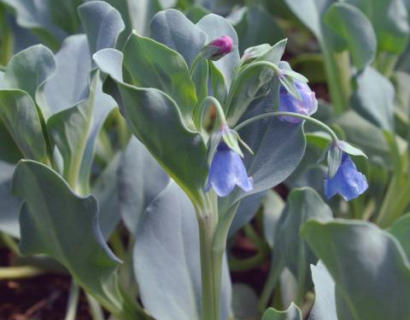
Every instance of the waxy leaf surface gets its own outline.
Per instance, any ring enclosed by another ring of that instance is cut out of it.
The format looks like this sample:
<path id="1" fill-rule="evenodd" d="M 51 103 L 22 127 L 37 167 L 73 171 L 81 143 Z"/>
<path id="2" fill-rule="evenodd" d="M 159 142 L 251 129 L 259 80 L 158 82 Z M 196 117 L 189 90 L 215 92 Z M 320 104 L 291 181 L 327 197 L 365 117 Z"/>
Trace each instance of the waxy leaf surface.
<path id="1" fill-rule="evenodd" d="M 321 220 L 329 220 L 333 218 L 332 211 L 328 206 L 314 190 L 309 188 L 302 189 L 294 189 L 290 194 L 285 208 L 283 213 L 284 217 L 279 226 L 279 232 L 276 238 L 287 267 L 294 275 L 297 279 L 301 287 L 307 289 L 311 286 L 312 282 L 310 278 L 310 264 L 315 264 L 318 260 L 306 243 L 300 236 L 300 231 L 303 225 L 308 221 L 312 219 Z"/>
<path id="2" fill-rule="evenodd" d="M 98 205 L 96 199 L 92 196 L 82 198 L 74 194 L 62 178 L 55 172 L 42 164 L 32 161 L 22 160 L 17 167 L 13 180 L 12 190 L 14 195 L 24 198 L 25 202 L 20 213 L 21 240 L 20 247 L 21 252 L 26 255 L 43 254 L 51 256 L 67 267 L 78 283 L 86 288 L 103 304 L 113 304 L 120 309 L 122 304 L 116 281 L 116 272 L 119 262 L 103 240 L 98 224 Z"/>
<path id="3" fill-rule="evenodd" d="M 0 117 L 5 126 L 21 152 L 25 158 L 36 160 L 42 162 L 48 162 L 47 145 L 46 140 L 44 136 L 41 121 L 37 109 L 33 100 L 26 92 L 19 90 L 0 90 Z"/>
<path id="4" fill-rule="evenodd" d="M 17 238 L 19 238 L 20 233 L 19 220 L 19 212 L 21 205 L 21 200 L 15 197 L 11 193 L 11 182 L 13 174 L 16 166 L 0 161 L 0 226 L 0 231 Z"/>
<path id="5" fill-rule="evenodd" d="M 311 265 L 312 278 L 314 285 L 315 297 L 315 301 L 309 316 L 308 320 L 338 320 L 336 308 L 335 291 L 335 284 L 332 278 L 326 268 L 320 260 L 317 266 Z"/>
<path id="6" fill-rule="evenodd" d="M 144 144 L 157 161 L 161 164 L 167 173 L 177 181 L 192 199 L 200 200 L 200 193 L 204 187 L 207 174 L 206 153 L 205 143 L 199 133 L 190 131 L 183 123 L 179 110 L 175 102 L 167 95 L 156 89 L 147 89 L 135 87 L 122 82 L 121 60 L 122 56 L 117 50 L 101 50 L 94 58 L 99 68 L 110 76 L 105 83 L 105 91 L 110 93 L 116 100 L 131 130 Z M 152 127 L 159 128 L 153 132 Z"/>
<path id="7" fill-rule="evenodd" d="M 135 234 L 139 224 L 142 215 L 153 200 L 169 184 L 169 178 L 157 162 L 148 151 L 144 145 L 136 138 L 132 137 L 129 143 L 121 157 L 120 164 L 118 171 L 118 176 L 119 204 L 121 215 L 126 226 L 132 234 Z"/>
<path id="8" fill-rule="evenodd" d="M 366 222 L 337 220 L 333 222 L 308 221 L 301 233 L 317 256 L 322 260 L 335 282 L 336 286 L 336 299 L 338 320 L 382 320 L 389 319 L 406 320 L 410 312 L 410 306 L 408 302 L 410 298 L 410 264 L 404 250 L 396 238 L 372 224 Z"/>
<path id="9" fill-rule="evenodd" d="M 158 320 L 201 320 L 201 283 L 199 247 L 199 231 L 194 209 L 191 202 L 181 189 L 171 180 L 166 188 L 152 201 L 143 214 L 136 235 L 136 244 L 134 250 L 134 268 L 140 290 L 142 302 L 148 311 Z M 231 285 L 227 265 L 225 263 L 222 284 L 222 301 L 221 320 L 227 320 L 230 312 L 231 294 Z"/>
<path id="10" fill-rule="evenodd" d="M 393 131 L 394 125 L 394 101 L 395 93 L 394 88 L 390 81 L 375 69 L 371 67 L 367 67 L 358 77 L 357 81 L 358 87 L 357 91 L 353 95 L 351 101 L 354 108 L 357 112 L 374 124 L 379 127 L 386 130 Z"/>
<path id="11" fill-rule="evenodd" d="M 155 15 L 150 26 L 151 31 L 150 36 L 157 41 L 178 52 L 182 55 L 189 67 L 204 45 L 206 44 L 207 38 L 206 34 L 196 25 L 189 21 L 184 14 L 176 10 L 166 10 Z"/>

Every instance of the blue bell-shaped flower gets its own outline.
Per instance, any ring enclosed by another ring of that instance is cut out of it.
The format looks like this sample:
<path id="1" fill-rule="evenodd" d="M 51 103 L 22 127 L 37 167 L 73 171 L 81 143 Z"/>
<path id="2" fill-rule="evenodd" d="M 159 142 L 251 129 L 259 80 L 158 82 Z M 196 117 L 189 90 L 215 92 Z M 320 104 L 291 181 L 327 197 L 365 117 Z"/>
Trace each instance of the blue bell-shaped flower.
<path id="1" fill-rule="evenodd" d="M 205 190 L 208 191 L 212 187 L 219 197 L 224 197 L 230 194 L 236 186 L 238 186 L 247 192 L 251 191 L 253 188 L 253 182 L 251 177 L 248 177 L 243 161 L 239 154 L 231 149 L 222 141 L 218 146 L 212 161 L 209 173 L 208 182 Z"/>
<path id="2" fill-rule="evenodd" d="M 302 99 L 300 100 L 295 97 L 287 91 L 285 87 L 281 86 L 280 91 L 280 96 L 279 111 L 284 112 L 289 112 L 298 113 L 304 115 L 311 115 L 317 111 L 318 104 L 316 99 L 315 94 L 306 83 L 296 80 L 295 81 L 295 85 L 300 94 Z M 303 119 L 287 116 L 280 116 L 280 119 L 292 123 L 300 123 Z"/>
<path id="3" fill-rule="evenodd" d="M 356 166 L 347 153 L 343 153 L 342 157 L 342 161 L 336 173 L 333 178 L 327 177 L 324 182 L 325 194 L 328 199 L 332 197 L 338 193 L 347 201 L 349 201 L 356 198 L 368 189 L 368 185 L 366 177 L 358 171 Z"/>

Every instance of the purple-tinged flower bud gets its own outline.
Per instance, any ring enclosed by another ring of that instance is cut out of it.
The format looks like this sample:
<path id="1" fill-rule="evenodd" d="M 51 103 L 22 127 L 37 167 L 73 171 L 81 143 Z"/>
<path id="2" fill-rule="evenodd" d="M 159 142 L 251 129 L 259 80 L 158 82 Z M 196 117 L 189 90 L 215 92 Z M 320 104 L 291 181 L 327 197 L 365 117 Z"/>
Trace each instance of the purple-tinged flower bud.
<path id="1" fill-rule="evenodd" d="M 368 186 L 367 180 L 365 176 L 357 170 L 356 166 L 347 153 L 343 153 L 342 160 L 337 172 L 333 178 L 327 177 L 324 182 L 325 194 L 328 199 L 332 197 L 338 193 L 347 201 L 349 201 L 356 198 L 360 195 L 367 190 Z"/>
<path id="2" fill-rule="evenodd" d="M 295 97 L 287 91 L 285 87 L 281 86 L 280 91 L 280 96 L 279 111 L 284 112 L 289 112 L 298 113 L 304 115 L 311 115 L 317 111 L 317 100 L 314 93 L 306 83 L 296 80 L 295 81 L 295 85 L 300 94 L 302 99 L 300 100 Z M 303 119 L 287 116 L 281 116 L 280 119 L 288 122 L 295 123 L 300 123 Z"/>
<path id="3" fill-rule="evenodd" d="M 247 176 L 246 169 L 240 155 L 227 146 L 223 141 L 218 146 L 218 147 L 211 164 L 207 185 L 205 189 L 207 192 L 212 187 L 219 197 L 224 197 L 230 194 L 236 186 L 238 186 L 247 192 L 251 191 L 253 188 L 253 182 L 252 178 Z"/>
<path id="4" fill-rule="evenodd" d="M 234 48 L 234 46 L 232 38 L 228 36 L 222 36 L 220 37 L 215 39 L 205 46 L 201 51 L 204 58 L 216 61 L 220 59 L 226 55 L 232 52 Z"/>

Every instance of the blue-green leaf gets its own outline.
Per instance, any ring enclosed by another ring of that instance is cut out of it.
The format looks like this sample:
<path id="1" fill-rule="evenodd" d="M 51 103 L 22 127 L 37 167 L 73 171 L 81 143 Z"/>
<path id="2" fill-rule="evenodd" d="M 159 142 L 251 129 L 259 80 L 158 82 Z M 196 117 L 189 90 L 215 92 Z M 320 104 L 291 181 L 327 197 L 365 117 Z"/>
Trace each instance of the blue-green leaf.
<path id="1" fill-rule="evenodd" d="M 156 319 L 167 320 L 201 320 L 201 281 L 199 249 L 199 236 L 198 225 L 192 204 L 183 192 L 174 182 L 170 181 L 166 188 L 152 201 L 145 211 L 136 234 L 136 244 L 134 250 L 134 268 L 143 304 Z M 227 320 L 230 311 L 231 293 L 231 286 L 227 266 L 225 263 L 222 284 L 222 301 L 221 320 Z"/>
<path id="2" fill-rule="evenodd" d="M 88 38 L 90 53 L 93 54 L 98 51 L 107 48 L 114 48 L 118 37 L 125 27 L 124 23 L 119 12 L 107 3 L 100 1 L 92 1 L 81 5 L 78 9 L 79 15 Z"/>
<path id="3" fill-rule="evenodd" d="M 12 8 L 16 16 L 17 23 L 20 27 L 29 29 L 40 39 L 53 49 L 57 49 L 63 38 L 67 35 L 53 20 L 53 16 L 51 10 L 53 4 L 55 5 L 54 1 L 49 2 L 49 1 L 21 0 L 0 0 L 4 3 Z M 60 8 L 64 6 L 60 6 Z"/>
<path id="4" fill-rule="evenodd" d="M 407 214 L 401 218 L 394 223 L 392 227 L 388 230 L 400 243 L 402 247 L 405 251 L 410 261 L 410 243 L 409 239 L 410 235 L 410 214 Z"/>
<path id="5" fill-rule="evenodd" d="M 240 320 L 259 320 L 260 318 L 258 307 L 258 297 L 256 293 L 253 288 L 248 285 L 241 283 L 234 283 L 232 289 L 233 293 L 232 302 L 232 308 L 235 319 Z"/>
<path id="6" fill-rule="evenodd" d="M 193 127 L 192 120 L 192 113 L 197 101 L 195 86 L 191 79 L 188 67 L 181 55 L 169 48 L 151 39 L 141 37 L 134 33 L 129 38 L 124 48 L 123 72 L 124 82 L 140 88 L 155 88 L 162 91 L 171 97 L 176 103 L 184 121 L 188 127 Z"/>
<path id="7" fill-rule="evenodd" d="M 0 161 L 0 226 L 0 231 L 10 235 L 17 238 L 20 236 L 19 217 L 19 212 L 21 205 L 21 200 L 17 198 L 12 195 L 10 190 L 11 186 L 11 180 L 16 166 L 8 164 L 4 162 Z"/>
<path id="8" fill-rule="evenodd" d="M 8 65 L 4 77 L 4 88 L 11 89 L 19 89 L 28 93 L 36 104 L 39 105 L 43 113 L 47 115 L 49 110 L 43 93 L 45 84 L 56 72 L 56 64 L 53 53 L 47 48 L 42 45 L 36 45 L 22 51 L 13 56 Z"/>
<path id="9" fill-rule="evenodd" d="M 322 39 L 323 35 L 321 19 L 323 14 L 325 13 L 328 8 L 335 0 L 306 0 L 302 1 L 296 0 L 284 0 L 285 2 L 292 11 L 315 35 L 318 39 Z"/>
<path id="10" fill-rule="evenodd" d="M 219 60 L 215 62 L 216 67 L 219 69 L 224 76 L 227 88 L 229 88 L 232 81 L 235 69 L 238 65 L 240 60 L 239 54 L 238 41 L 238 37 L 233 27 L 227 20 L 220 16 L 213 14 L 209 14 L 200 20 L 197 25 L 207 36 L 207 41 L 209 42 L 213 40 L 222 36 L 229 36 L 233 40 L 234 50 L 230 53 Z"/>
<path id="11" fill-rule="evenodd" d="M 124 223 L 131 233 L 135 234 L 138 227 L 141 216 L 149 205 L 154 199 L 169 183 L 169 178 L 160 166 L 144 146 L 137 138 L 132 137 L 127 147 L 121 157 L 120 165 L 118 169 L 118 187 L 120 199 L 119 207 Z"/>
<path id="12" fill-rule="evenodd" d="M 332 278 L 326 268 L 320 260 L 317 266 L 311 265 L 312 279 L 313 279 L 315 295 L 315 302 L 309 315 L 308 320 L 338 320 L 337 316 L 335 296 L 335 284 Z"/>
<path id="13" fill-rule="evenodd" d="M 188 20 L 182 12 L 175 10 L 166 10 L 155 15 L 150 25 L 151 32 L 150 36 L 157 41 L 180 53 L 184 58 L 189 67 L 202 48 L 206 43 L 207 36 L 199 27 Z"/>
<path id="14" fill-rule="evenodd" d="M 371 22 L 375 30 L 377 38 L 378 48 L 379 51 L 386 51 L 395 54 L 400 54 L 405 48 L 408 42 L 409 24 L 407 11 L 403 0 L 344 0 L 347 2 L 358 7 L 368 18 Z"/>
<path id="15" fill-rule="evenodd" d="M 345 3 L 334 3 L 327 11 L 324 17 L 326 24 L 336 32 L 340 36 L 343 38 L 351 55 L 356 68 L 360 71 L 373 62 L 377 49 L 377 40 L 372 26 L 370 22 L 364 14 L 360 10 L 353 6 Z"/>
<path id="16" fill-rule="evenodd" d="M 136 319 L 138 314 L 125 307 L 125 303 L 122 295 L 119 291 L 116 272 L 119 262 L 104 241 L 99 228 L 98 217 L 98 205 L 94 196 L 82 197 L 75 195 L 62 178 L 56 172 L 38 162 L 22 160 L 17 167 L 13 180 L 12 190 L 14 195 L 21 197 L 26 201 L 20 212 L 21 237 L 20 250 L 24 255 L 45 254 L 54 258 L 66 267 L 78 283 L 90 293 L 104 306 L 119 317 L 133 314 Z"/>
<path id="17" fill-rule="evenodd" d="M 338 320 L 383 320 L 387 319 L 406 320 L 410 312 L 410 306 L 408 302 L 410 298 L 410 264 L 404 250 L 393 236 L 370 223 L 358 221 L 335 220 L 334 222 L 309 221 L 302 230 L 302 234 L 317 256 L 322 260 L 335 282 Z"/>
<path id="18" fill-rule="evenodd" d="M 342 128 L 346 136 L 346 140 L 361 148 L 368 156 L 370 161 L 374 163 L 378 163 L 382 162 L 385 167 L 391 169 L 391 159 L 389 146 L 383 133 L 383 130 L 377 127 L 373 124 L 353 111 L 348 111 L 336 120 L 336 124 Z"/>
<path id="19" fill-rule="evenodd" d="M 112 50 L 101 50 L 94 58 L 102 72 L 108 72 L 110 76 L 105 83 L 105 91 L 110 93 L 116 100 L 132 131 L 148 149 L 169 175 L 175 179 L 189 196 L 196 201 L 200 200 L 207 176 L 206 147 L 201 135 L 197 132 L 190 131 L 183 123 L 177 106 L 174 101 L 160 90 L 139 88 L 123 83 L 121 76 L 121 54 Z M 153 127 L 158 129 L 153 131 Z"/>
<path id="20" fill-rule="evenodd" d="M 233 235 L 250 221 L 256 214 L 260 206 L 262 201 L 266 197 L 266 192 L 259 192 L 261 193 L 254 194 L 244 199 L 240 204 L 231 225 L 229 232 L 229 237 Z"/>
<path id="21" fill-rule="evenodd" d="M 263 202 L 263 225 L 264 235 L 265 239 L 272 249 L 275 245 L 275 240 L 277 232 L 279 228 L 279 221 L 285 207 L 285 201 L 281 198 L 279 194 L 272 190 L 267 192 L 266 197 Z"/>
<path id="22" fill-rule="evenodd" d="M 105 0 L 109 3 L 114 7 L 120 12 L 126 26 L 126 29 L 123 35 L 127 36 L 133 31 L 131 30 L 136 30 L 140 34 L 144 36 L 149 36 L 149 26 L 151 21 L 156 13 L 164 9 L 161 3 L 164 0 L 140 0 L 136 1 L 112 0 Z M 122 39 L 118 41 L 123 44 L 122 40 L 126 40 Z"/>
<path id="23" fill-rule="evenodd" d="M 253 151 L 254 155 L 247 153 L 245 155 L 244 162 L 249 176 L 253 177 L 254 185 L 254 189 L 249 193 L 236 189 L 229 198 L 235 202 L 243 198 L 248 195 L 267 190 L 275 186 L 284 180 L 294 171 L 301 160 L 304 154 L 306 144 L 302 125 L 297 125 L 281 121 L 276 118 L 267 119 L 261 120 L 248 126 L 239 132 L 242 138 Z"/>
<path id="24" fill-rule="evenodd" d="M 109 239 L 112 232 L 117 228 L 121 218 L 119 214 L 120 206 L 120 194 L 118 176 L 117 172 L 118 172 L 120 165 L 120 155 L 116 154 L 114 158 L 110 162 L 105 169 L 98 177 L 92 187 L 92 193 L 98 201 L 99 207 L 99 220 L 101 231 L 105 239 Z"/>
<path id="25" fill-rule="evenodd" d="M 87 98 L 87 91 L 89 76 L 91 69 L 91 65 L 90 54 L 86 37 L 85 35 L 74 35 L 65 39 L 60 50 L 56 53 L 55 58 L 57 67 L 57 71 L 54 77 L 48 80 L 45 85 L 45 94 L 47 103 L 50 109 L 47 118 L 56 113 L 74 106 L 83 100 Z"/>
<path id="26" fill-rule="evenodd" d="M 26 93 L 20 90 L 0 90 L 0 117 L 19 149 L 25 158 L 36 160 L 45 163 L 49 162 L 48 161 L 47 143 L 43 131 L 40 117 L 36 107 L 31 97 Z"/>
<path id="27" fill-rule="evenodd" d="M 371 122 L 383 129 L 393 131 L 394 125 L 394 101 L 395 93 L 394 88 L 390 81 L 372 67 L 367 67 L 357 78 L 358 89 L 352 96 L 351 102 L 356 111 Z"/>
<path id="28" fill-rule="evenodd" d="M 53 142 L 58 148 L 64 162 L 64 177 L 70 186 L 75 190 L 81 194 L 86 194 L 88 190 L 88 185 L 80 185 L 78 184 L 82 161 L 91 127 L 91 122 L 95 100 L 96 88 L 98 81 L 98 72 L 93 78 L 88 99 L 77 105 L 72 108 L 64 110 L 52 116 L 47 122 L 47 129 L 51 137 Z"/>
<path id="29" fill-rule="evenodd" d="M 339 147 L 335 146 L 329 147 L 327 160 L 328 164 L 328 174 L 330 178 L 333 178 L 336 174 L 339 168 L 342 161 L 342 157 L 343 155 L 342 151 Z"/>
<path id="30" fill-rule="evenodd" d="M 279 227 L 279 232 L 276 238 L 287 267 L 297 279 L 299 283 L 299 290 L 308 289 L 312 282 L 309 276 L 310 272 L 309 268 L 310 264 L 315 264 L 318 260 L 306 243 L 300 236 L 300 231 L 303 225 L 308 221 L 314 219 L 324 221 L 332 219 L 333 215 L 331 210 L 328 206 L 314 190 L 309 188 L 302 189 L 294 189 L 290 194 L 285 208 L 283 213 L 284 218 Z"/>
<path id="31" fill-rule="evenodd" d="M 240 39 L 240 52 L 244 52 L 247 48 L 264 43 L 274 44 L 285 37 L 282 30 L 271 15 L 259 5 L 251 5 L 245 11 L 240 22 L 235 27 L 236 30 Z"/>

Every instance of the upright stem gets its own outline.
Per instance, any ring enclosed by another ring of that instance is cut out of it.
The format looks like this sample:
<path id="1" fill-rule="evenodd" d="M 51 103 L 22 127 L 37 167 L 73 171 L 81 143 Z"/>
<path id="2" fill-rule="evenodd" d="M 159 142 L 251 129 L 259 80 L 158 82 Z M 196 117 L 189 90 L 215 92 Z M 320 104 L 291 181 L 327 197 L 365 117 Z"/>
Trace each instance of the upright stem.
<path id="1" fill-rule="evenodd" d="M 7 15 L 7 11 L 3 4 L 0 8 L 0 33 L 2 36 L 1 40 L 0 38 L 1 43 L 0 60 L 0 65 L 6 66 L 10 58 L 13 54 L 14 44 L 13 34 L 11 29 L 8 23 Z"/>
<path id="2" fill-rule="evenodd" d="M 212 190 L 207 196 L 207 204 L 205 209 L 197 209 L 197 213 L 200 235 L 201 270 L 202 280 L 202 320 L 219 320 L 221 315 L 221 302 L 222 280 L 223 260 L 226 247 L 226 242 L 229 229 L 238 206 L 238 203 L 222 214 L 218 213 L 218 204 L 216 195 Z"/>
<path id="3" fill-rule="evenodd" d="M 214 250 L 214 241 L 218 223 L 217 199 L 215 195 L 210 194 L 206 208 L 197 209 L 197 215 L 199 228 L 200 240 L 201 277 L 202 281 L 202 320 L 219 320 L 221 307 L 221 289 L 223 253 L 220 254 Z"/>
<path id="4" fill-rule="evenodd" d="M 340 114 L 344 111 L 347 110 L 349 105 L 348 100 L 350 96 L 351 92 L 350 77 L 350 69 L 348 52 L 346 51 L 338 54 L 328 49 L 325 44 L 321 44 L 325 62 L 325 66 L 329 89 L 331 95 L 331 99 L 335 109 L 336 114 Z"/>
<path id="5" fill-rule="evenodd" d="M 214 233 L 212 230 L 213 226 L 205 220 L 200 225 L 200 242 L 201 264 L 202 292 L 202 320 L 219 320 L 220 308 L 221 307 L 220 300 L 220 293 L 218 289 L 218 282 L 221 282 L 221 275 L 218 271 L 218 257 L 214 255 L 213 248 L 213 239 Z"/>
<path id="6" fill-rule="evenodd" d="M 398 56 L 396 55 L 385 52 L 383 52 L 378 54 L 375 64 L 379 72 L 389 78 L 392 76 L 393 72 L 398 60 Z"/>

